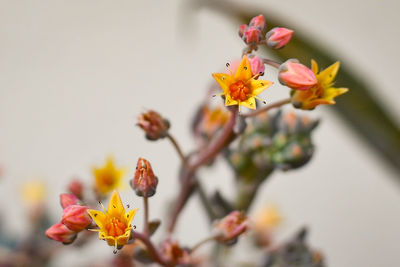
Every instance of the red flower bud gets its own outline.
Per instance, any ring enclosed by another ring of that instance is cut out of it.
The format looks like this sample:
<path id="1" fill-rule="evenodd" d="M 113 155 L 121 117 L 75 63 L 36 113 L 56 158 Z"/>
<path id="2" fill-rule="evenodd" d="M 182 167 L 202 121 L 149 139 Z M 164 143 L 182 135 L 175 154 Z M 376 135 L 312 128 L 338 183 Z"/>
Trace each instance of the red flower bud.
<path id="1" fill-rule="evenodd" d="M 136 172 L 135 173 L 134 177 L 131 181 L 131 186 L 135 191 L 138 196 L 145 196 L 150 197 L 154 195 L 155 194 L 158 181 L 157 177 L 154 174 L 151 166 L 149 162 L 143 158 L 139 158 L 137 162 Z"/>
<path id="2" fill-rule="evenodd" d="M 69 244 L 73 242 L 77 236 L 76 232 L 70 229 L 63 224 L 62 223 L 58 223 L 53 225 L 48 229 L 47 229 L 45 233 L 47 237 L 56 241 L 61 242 L 65 244 Z"/>
<path id="3" fill-rule="evenodd" d="M 263 15 L 259 15 L 257 16 L 252 18 L 249 24 L 250 27 L 254 26 L 255 27 L 259 28 L 260 32 L 261 31 L 264 29 L 265 25 L 265 20 Z"/>
<path id="4" fill-rule="evenodd" d="M 294 59 L 289 59 L 279 67 L 279 74 L 278 76 L 280 83 L 289 87 L 296 90 L 307 90 L 315 86 L 318 82 L 316 77 L 312 70 L 302 64 L 298 63 L 298 61 Z"/>
<path id="5" fill-rule="evenodd" d="M 250 67 L 253 75 L 255 75 L 260 73 L 264 73 L 265 69 L 264 63 L 262 61 L 258 56 L 254 56 L 253 58 L 249 58 Z"/>
<path id="6" fill-rule="evenodd" d="M 248 26 L 246 24 L 242 24 L 239 28 L 239 36 L 242 37 L 243 37 L 244 33 Z"/>
<path id="7" fill-rule="evenodd" d="M 92 220 L 88 213 L 87 212 L 87 207 L 85 206 L 76 205 L 72 205 L 67 207 L 66 207 L 63 212 L 61 222 L 65 225 L 70 229 L 77 232 L 81 231 L 91 224 Z"/>
<path id="8" fill-rule="evenodd" d="M 69 192 L 73 194 L 80 199 L 82 199 L 83 193 L 83 185 L 81 181 L 77 180 L 74 180 L 69 183 L 68 188 Z"/>
<path id="9" fill-rule="evenodd" d="M 252 26 L 250 26 L 244 31 L 243 36 L 243 40 L 248 44 L 255 44 L 259 42 L 261 38 L 261 31 L 258 27 Z"/>
<path id="10" fill-rule="evenodd" d="M 218 221 L 214 224 L 215 240 L 222 243 L 232 244 L 236 242 L 238 237 L 242 234 L 248 229 L 249 225 L 249 221 L 247 217 L 241 212 L 237 211 L 233 211 L 225 217 Z"/>
<path id="11" fill-rule="evenodd" d="M 272 48 L 277 49 L 279 49 L 283 47 L 290 41 L 292 37 L 294 32 L 292 30 L 285 28 L 273 28 L 273 29 L 269 31 L 266 35 L 267 45 Z"/>
<path id="12" fill-rule="evenodd" d="M 74 205 L 76 205 L 78 202 L 78 198 L 73 194 L 60 194 L 60 203 L 63 209 L 64 209 L 69 206 Z"/>
<path id="13" fill-rule="evenodd" d="M 143 113 L 138 116 L 138 120 L 137 125 L 146 133 L 146 137 L 150 140 L 156 140 L 162 138 L 164 138 L 167 134 L 168 130 L 170 126 L 169 121 L 165 119 L 158 113 L 152 110 L 148 110 L 150 111 Z"/>

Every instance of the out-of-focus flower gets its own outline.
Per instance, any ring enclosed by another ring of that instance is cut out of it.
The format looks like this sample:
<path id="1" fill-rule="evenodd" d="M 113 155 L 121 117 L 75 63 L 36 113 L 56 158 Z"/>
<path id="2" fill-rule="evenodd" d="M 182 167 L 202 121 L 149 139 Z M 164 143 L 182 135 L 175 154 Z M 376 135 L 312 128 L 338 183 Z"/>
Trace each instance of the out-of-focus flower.
<path id="1" fill-rule="evenodd" d="M 80 199 L 82 199 L 83 195 L 83 189 L 84 187 L 81 181 L 77 180 L 73 180 L 68 184 L 68 188 L 69 192 L 73 194 Z"/>
<path id="2" fill-rule="evenodd" d="M 237 211 L 233 211 L 225 217 L 215 223 L 213 227 L 214 228 L 215 240 L 222 243 L 230 244 L 234 244 L 237 240 L 240 235 L 247 231 L 249 227 L 249 221 L 248 217 L 241 212 Z"/>
<path id="3" fill-rule="evenodd" d="M 91 224 L 92 220 L 90 216 L 88 215 L 86 206 L 74 205 L 70 205 L 64 209 L 61 222 L 65 225 L 70 229 L 76 232 L 82 231 L 84 229 Z"/>
<path id="4" fill-rule="evenodd" d="M 169 239 L 164 240 L 161 245 L 161 252 L 171 265 L 174 266 L 178 265 L 181 266 L 185 266 L 190 265 L 191 260 L 189 252 L 185 249 L 182 248 L 177 241 L 170 239 L 172 238 L 167 238 Z"/>
<path id="5" fill-rule="evenodd" d="M 131 237 L 131 222 L 136 213 L 137 209 L 126 211 L 122 203 L 119 193 L 115 189 L 111 196 L 108 206 L 107 211 L 104 213 L 100 211 L 92 209 L 88 209 L 87 211 L 99 228 L 98 230 L 93 230 L 99 232 L 99 239 L 107 241 L 108 245 L 114 246 L 114 253 L 124 245 L 128 243 L 128 242 Z"/>
<path id="6" fill-rule="evenodd" d="M 252 230 L 254 231 L 254 235 L 256 243 L 261 246 L 266 246 L 270 245 L 271 241 L 271 235 L 274 229 L 281 224 L 282 218 L 280 214 L 278 209 L 274 206 L 270 205 L 267 205 L 254 215 L 252 222 Z"/>
<path id="7" fill-rule="evenodd" d="M 256 103 L 255 99 L 259 97 L 256 96 L 269 87 L 274 82 L 263 80 L 255 80 L 262 74 L 253 75 L 251 69 L 249 61 L 246 55 L 244 55 L 242 60 L 234 75 L 232 72 L 230 75 L 222 73 L 214 73 L 213 76 L 223 90 L 223 92 L 219 94 L 225 96 L 225 106 L 238 105 L 247 107 L 251 109 L 256 109 Z"/>
<path id="8" fill-rule="evenodd" d="M 280 83 L 293 89 L 298 90 L 307 90 L 318 84 L 317 83 L 317 79 L 315 75 L 312 70 L 301 64 L 295 59 L 290 59 L 285 62 L 279 67 L 279 74 L 278 76 Z"/>
<path id="9" fill-rule="evenodd" d="M 282 48 L 290 41 L 292 37 L 294 32 L 291 30 L 286 28 L 282 28 L 276 27 L 269 31 L 266 35 L 266 41 L 268 46 L 275 49 L 278 49 Z"/>
<path id="10" fill-rule="evenodd" d="M 268 229 L 275 228 L 281 224 L 282 218 L 280 214 L 278 209 L 274 206 L 270 205 L 267 205 L 262 209 L 254 216 L 253 225 L 253 229 L 256 231 L 262 231 L 268 228 Z"/>
<path id="11" fill-rule="evenodd" d="M 48 229 L 45 231 L 47 237 L 56 241 L 61 242 L 65 244 L 69 244 L 73 242 L 77 236 L 76 232 L 70 229 L 65 225 L 61 223 L 58 223 L 53 225 Z"/>
<path id="12" fill-rule="evenodd" d="M 122 177 L 126 173 L 125 169 L 115 167 L 113 158 L 109 157 L 106 163 L 103 167 L 97 167 L 93 168 L 93 172 L 95 180 L 94 186 L 97 192 L 102 194 L 106 194 L 119 187 Z"/>
<path id="13" fill-rule="evenodd" d="M 24 203 L 30 206 L 34 206 L 42 204 L 46 195 L 46 187 L 44 182 L 43 181 L 35 180 L 36 181 L 31 181 L 27 182 L 22 186 L 21 191 L 21 196 Z"/>
<path id="14" fill-rule="evenodd" d="M 131 181 L 131 186 L 135 191 L 138 196 L 142 196 L 149 197 L 153 196 L 155 194 L 158 181 L 157 177 L 154 174 L 150 163 L 146 160 L 142 158 L 139 158 L 137 162 L 136 171 L 134 177 Z"/>
<path id="15" fill-rule="evenodd" d="M 158 113 L 152 110 L 143 113 L 138 116 L 137 120 L 137 124 L 146 134 L 146 138 L 150 140 L 156 140 L 162 138 L 163 138 L 167 135 L 170 125 L 169 121 L 164 118 Z"/>
<path id="16" fill-rule="evenodd" d="M 316 77 L 318 82 L 317 84 L 308 90 L 304 91 L 292 91 L 291 101 L 294 107 L 300 109 L 309 110 L 313 109 L 318 105 L 324 104 L 331 105 L 336 103 L 334 98 L 347 92 L 349 88 L 337 88 L 333 87 L 334 81 L 340 66 L 340 62 L 337 62 L 320 72 L 317 63 L 312 59 L 312 70 Z"/>
<path id="17" fill-rule="evenodd" d="M 222 106 L 212 107 L 208 106 L 204 106 L 201 111 L 200 120 L 198 124 L 195 129 L 196 133 L 208 140 L 215 136 L 218 131 L 223 128 L 223 127 L 229 118 L 230 114 L 228 110 Z"/>
<path id="18" fill-rule="evenodd" d="M 73 194 L 60 194 L 60 203 L 63 209 L 64 209 L 69 206 L 73 205 L 77 205 L 79 199 Z"/>

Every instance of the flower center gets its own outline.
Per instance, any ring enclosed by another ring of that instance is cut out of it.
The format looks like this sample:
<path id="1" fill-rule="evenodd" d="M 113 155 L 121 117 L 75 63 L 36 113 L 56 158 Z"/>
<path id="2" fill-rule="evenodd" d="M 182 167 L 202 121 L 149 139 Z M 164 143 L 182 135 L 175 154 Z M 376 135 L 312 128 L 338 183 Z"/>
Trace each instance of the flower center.
<path id="1" fill-rule="evenodd" d="M 235 83 L 231 84 L 229 88 L 231 98 L 238 101 L 246 101 L 250 92 L 251 91 L 249 87 L 248 88 L 244 82 L 240 80 Z"/>
<path id="2" fill-rule="evenodd" d="M 106 186 L 112 187 L 115 182 L 115 180 L 113 174 L 109 173 L 104 173 L 101 179 L 102 179 L 102 183 Z"/>
<path id="3" fill-rule="evenodd" d="M 124 234 L 125 233 L 126 225 L 123 223 L 118 219 L 114 217 L 106 226 L 106 229 L 109 236 L 111 236 L 116 237 Z"/>

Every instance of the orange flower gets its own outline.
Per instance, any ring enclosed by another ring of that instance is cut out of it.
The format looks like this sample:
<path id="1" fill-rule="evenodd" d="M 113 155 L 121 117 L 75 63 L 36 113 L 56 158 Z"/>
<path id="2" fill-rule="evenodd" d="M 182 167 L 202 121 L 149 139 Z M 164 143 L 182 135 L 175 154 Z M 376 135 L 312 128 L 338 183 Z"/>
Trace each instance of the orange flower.
<path id="1" fill-rule="evenodd" d="M 241 59 L 242 60 L 234 75 L 232 72 L 231 74 L 217 73 L 212 74 L 215 79 L 223 90 L 220 94 L 225 96 L 225 105 L 227 106 L 236 105 L 243 106 L 247 107 L 251 109 L 256 109 L 256 103 L 255 99 L 260 99 L 256 96 L 273 84 L 273 82 L 264 80 L 257 80 L 261 73 L 254 75 L 252 73 L 249 61 L 246 55 Z"/>
<path id="2" fill-rule="evenodd" d="M 94 230 L 99 232 L 99 239 L 107 241 L 108 245 L 115 247 L 114 252 L 115 254 L 119 248 L 128 243 L 128 242 L 131 237 L 131 222 L 136 213 L 137 209 L 134 209 L 130 211 L 126 211 L 122 203 L 119 193 L 115 189 L 112 194 L 109 202 L 107 211 L 103 212 L 96 210 L 91 209 L 87 210 L 89 214 L 100 229 Z"/>
<path id="3" fill-rule="evenodd" d="M 349 88 L 337 88 L 333 87 L 334 81 L 340 66 L 339 61 L 333 64 L 319 73 L 319 69 L 317 63 L 312 59 L 312 70 L 316 77 L 318 81 L 317 85 L 307 90 L 302 91 L 298 90 L 293 90 L 292 92 L 291 101 L 294 107 L 306 110 L 310 110 L 315 108 L 318 105 L 324 104 L 331 105 L 336 103 L 334 98 L 347 92 Z"/>

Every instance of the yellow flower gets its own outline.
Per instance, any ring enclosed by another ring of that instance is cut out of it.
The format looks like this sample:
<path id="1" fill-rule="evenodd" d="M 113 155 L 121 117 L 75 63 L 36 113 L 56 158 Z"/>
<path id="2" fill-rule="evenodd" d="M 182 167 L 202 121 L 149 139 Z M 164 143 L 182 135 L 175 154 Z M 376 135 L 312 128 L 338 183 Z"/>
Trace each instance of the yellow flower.
<path id="1" fill-rule="evenodd" d="M 28 205 L 33 205 L 42 204 L 44 201 L 46 194 L 46 186 L 44 182 L 37 180 L 33 181 L 26 182 L 22 187 L 21 190 L 21 195 L 24 202 Z"/>
<path id="2" fill-rule="evenodd" d="M 347 92 L 349 88 L 337 88 L 333 87 L 334 81 L 340 66 L 340 62 L 337 62 L 325 69 L 318 74 L 319 70 L 317 63 L 312 59 L 312 70 L 316 77 L 318 81 L 317 85 L 307 90 L 302 91 L 300 90 L 293 90 L 292 93 L 291 101 L 294 107 L 306 110 L 314 109 L 317 105 L 326 104 L 330 105 L 335 104 L 334 98 Z"/>
<path id="3" fill-rule="evenodd" d="M 257 232 L 261 232 L 267 230 L 265 229 L 271 230 L 269 229 L 275 228 L 281 224 L 282 220 L 281 214 L 280 213 L 276 206 L 272 205 L 266 205 L 263 209 L 258 212 L 254 217 L 254 223 L 253 227 Z"/>
<path id="4" fill-rule="evenodd" d="M 264 91 L 264 90 L 274 83 L 270 81 L 260 80 L 256 80 L 260 75 L 260 73 L 253 75 L 251 69 L 249 61 L 245 54 L 235 74 L 231 73 L 230 75 L 222 73 L 216 73 L 212 74 L 215 79 L 223 90 L 220 94 L 225 96 L 225 105 L 227 106 L 236 105 L 243 106 L 247 107 L 251 109 L 256 109 L 256 103 L 255 99 L 260 99 L 256 96 Z"/>
<path id="5" fill-rule="evenodd" d="M 130 211 L 126 211 L 122 203 L 119 193 L 115 189 L 111 196 L 108 206 L 107 211 L 102 212 L 97 210 L 90 209 L 86 210 L 100 229 L 94 230 L 99 232 L 99 239 L 107 241 L 108 245 L 115 247 L 114 252 L 116 254 L 117 249 L 126 244 L 127 244 L 131 236 L 131 222 L 137 211 L 137 208 Z"/>
<path id="6" fill-rule="evenodd" d="M 119 187 L 122 176 L 125 174 L 125 169 L 119 169 L 114 165 L 114 161 L 112 157 L 108 157 L 106 164 L 102 167 L 98 168 L 93 168 L 93 172 L 95 179 L 95 188 L 98 192 L 102 194 L 106 194 Z"/>

